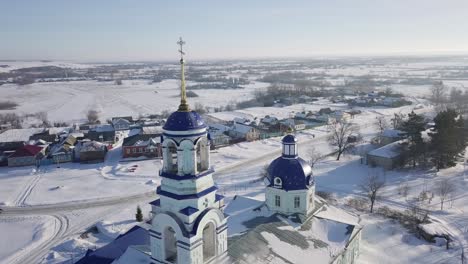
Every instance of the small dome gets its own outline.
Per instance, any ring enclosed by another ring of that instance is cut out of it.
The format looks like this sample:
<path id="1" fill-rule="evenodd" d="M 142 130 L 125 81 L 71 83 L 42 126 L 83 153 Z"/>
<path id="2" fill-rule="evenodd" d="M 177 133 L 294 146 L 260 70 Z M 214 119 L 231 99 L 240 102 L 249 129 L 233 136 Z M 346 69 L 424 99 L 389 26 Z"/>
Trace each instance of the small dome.
<path id="1" fill-rule="evenodd" d="M 173 131 L 185 131 L 206 128 L 206 125 L 201 117 L 197 112 L 193 111 L 187 111 L 189 112 L 181 111 L 176 111 L 171 114 L 167 120 L 163 128 L 164 130 Z"/>
<path id="2" fill-rule="evenodd" d="M 312 169 L 306 161 L 301 158 L 287 159 L 288 158 L 279 157 L 273 161 L 270 165 L 268 169 L 268 174 L 269 186 L 274 186 L 274 178 L 281 178 L 281 188 L 285 190 L 293 190 L 308 189 L 311 183 Z"/>
<path id="3" fill-rule="evenodd" d="M 286 135 L 284 138 L 283 136 L 282 143 L 296 143 L 297 141 L 296 137 L 290 134 Z"/>

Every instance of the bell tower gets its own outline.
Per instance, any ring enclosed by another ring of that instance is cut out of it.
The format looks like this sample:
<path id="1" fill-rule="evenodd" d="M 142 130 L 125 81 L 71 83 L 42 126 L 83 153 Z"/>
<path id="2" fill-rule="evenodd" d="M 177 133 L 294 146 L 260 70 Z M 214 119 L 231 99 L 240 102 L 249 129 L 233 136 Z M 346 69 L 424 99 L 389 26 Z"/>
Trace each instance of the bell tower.
<path id="1" fill-rule="evenodd" d="M 162 138 L 163 158 L 163 167 L 160 172 L 161 184 L 157 189 L 158 199 L 151 203 L 153 216 L 150 237 L 152 256 L 152 263 L 173 263 L 186 264 L 221 263 L 227 254 L 227 223 L 223 212 L 224 204 L 224 197 L 217 194 L 217 188 L 214 183 L 212 175 L 214 171 L 210 165 L 210 144 L 206 125 L 200 115 L 190 109 L 186 98 L 184 68 L 185 63 L 183 47 L 185 43 L 181 38 L 177 43 L 180 47 L 179 52 L 181 56 L 181 100 L 177 111 L 171 114 L 164 125 Z"/>

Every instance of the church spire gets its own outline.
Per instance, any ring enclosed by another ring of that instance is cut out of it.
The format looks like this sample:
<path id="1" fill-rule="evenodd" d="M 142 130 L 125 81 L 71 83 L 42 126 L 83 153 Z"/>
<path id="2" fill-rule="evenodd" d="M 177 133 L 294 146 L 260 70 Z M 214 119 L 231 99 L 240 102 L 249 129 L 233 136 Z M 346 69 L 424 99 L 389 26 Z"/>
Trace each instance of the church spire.
<path id="1" fill-rule="evenodd" d="M 186 95 L 185 77 L 184 66 L 185 62 L 183 57 L 185 54 L 183 50 L 183 45 L 185 45 L 185 41 L 180 37 L 179 41 L 177 43 L 180 47 L 179 52 L 181 56 L 180 60 L 181 68 L 181 101 L 179 106 L 178 111 L 183 111 L 185 112 L 190 111 L 189 106 L 187 102 Z"/>

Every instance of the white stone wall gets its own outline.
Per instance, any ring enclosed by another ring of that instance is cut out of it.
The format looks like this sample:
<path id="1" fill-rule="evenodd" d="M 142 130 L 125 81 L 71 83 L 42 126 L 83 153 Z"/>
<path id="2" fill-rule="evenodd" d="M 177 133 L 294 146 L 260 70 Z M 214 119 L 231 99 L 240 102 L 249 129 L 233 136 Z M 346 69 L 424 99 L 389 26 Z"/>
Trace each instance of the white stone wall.
<path id="1" fill-rule="evenodd" d="M 200 192 L 214 185 L 214 182 L 211 175 L 207 175 L 196 180 L 176 180 L 165 178 L 162 179 L 161 186 L 162 190 L 180 194 L 180 195 L 191 194 L 195 193 Z"/>
<path id="2" fill-rule="evenodd" d="M 314 187 L 309 188 L 311 189 L 288 191 L 272 187 L 267 187 L 266 192 L 266 201 L 267 205 L 271 210 L 279 212 L 286 214 L 297 213 L 301 213 L 306 215 L 313 210 L 315 201 Z M 280 196 L 280 207 L 276 206 L 276 202 L 275 197 L 276 195 Z M 295 197 L 299 197 L 300 204 L 298 208 L 295 208 Z M 312 202 L 311 204 L 308 197 L 313 196 Z"/>

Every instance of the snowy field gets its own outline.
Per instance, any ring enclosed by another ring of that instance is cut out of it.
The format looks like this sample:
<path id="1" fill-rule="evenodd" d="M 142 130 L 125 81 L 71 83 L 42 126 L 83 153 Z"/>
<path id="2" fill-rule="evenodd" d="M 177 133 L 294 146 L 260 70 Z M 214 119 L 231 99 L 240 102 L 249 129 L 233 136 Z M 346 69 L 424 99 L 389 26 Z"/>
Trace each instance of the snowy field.
<path id="1" fill-rule="evenodd" d="M 179 80 L 166 80 L 159 83 L 150 84 L 146 81 L 136 81 L 124 80 L 122 85 L 116 85 L 112 82 L 82 81 L 66 82 L 38 83 L 22 86 L 12 84 L 2 85 L 0 88 L 2 96 L 1 100 L 16 102 L 19 106 L 14 110 L 2 111 L 1 112 L 14 112 L 22 114 L 31 114 L 43 111 L 47 112 L 49 121 L 59 121 L 74 122 L 85 121 L 88 110 L 93 109 L 98 110 L 100 119 L 104 122 L 111 117 L 131 115 L 137 117 L 141 114 L 156 114 L 166 110 L 174 109 L 179 104 Z M 236 102 L 251 99 L 253 95 L 252 92 L 257 89 L 265 88 L 269 84 L 254 81 L 243 89 L 225 90 L 202 89 L 195 91 L 199 97 L 189 99 L 192 106 L 198 103 L 211 107 L 225 106 L 232 102 Z"/>

